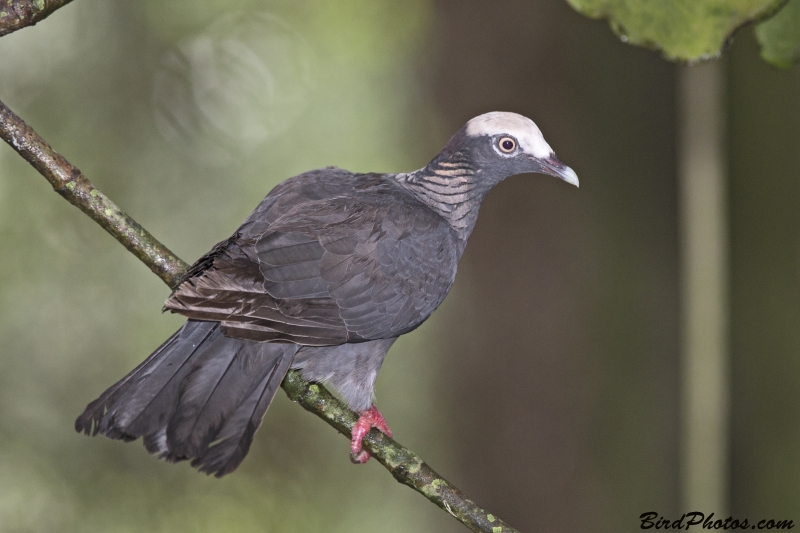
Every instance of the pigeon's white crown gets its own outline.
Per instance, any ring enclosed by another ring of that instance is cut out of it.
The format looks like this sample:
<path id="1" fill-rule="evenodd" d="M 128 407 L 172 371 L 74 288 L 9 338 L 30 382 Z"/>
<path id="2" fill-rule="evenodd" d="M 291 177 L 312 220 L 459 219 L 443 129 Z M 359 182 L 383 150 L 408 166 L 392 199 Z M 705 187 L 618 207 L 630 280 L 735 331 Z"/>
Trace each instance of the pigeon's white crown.
<path id="1" fill-rule="evenodd" d="M 467 124 L 466 134 L 470 136 L 477 136 L 484 135 L 491 136 L 509 134 L 516 138 L 522 150 L 540 159 L 549 157 L 553 151 L 543 137 L 542 133 L 533 121 L 526 117 L 512 112 L 490 112 L 471 119 Z"/>

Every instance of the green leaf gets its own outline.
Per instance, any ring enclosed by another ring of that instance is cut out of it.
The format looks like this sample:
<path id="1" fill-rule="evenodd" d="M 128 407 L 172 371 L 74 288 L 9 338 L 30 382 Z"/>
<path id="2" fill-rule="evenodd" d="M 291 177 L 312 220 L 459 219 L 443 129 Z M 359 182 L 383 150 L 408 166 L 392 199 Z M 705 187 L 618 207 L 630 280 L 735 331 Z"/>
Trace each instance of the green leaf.
<path id="1" fill-rule="evenodd" d="M 787 4 L 774 16 L 768 20 L 757 25 L 756 30 L 756 35 L 762 48 L 761 55 L 764 60 L 778 67 L 787 68 L 800 58 L 800 0 L 789 0 Z"/>
<path id="2" fill-rule="evenodd" d="M 612 28 L 626 42 L 661 50 L 666 58 L 671 60 L 694 61 L 718 56 L 731 34 L 741 26 L 769 15 L 781 6 L 785 0 L 567 0 L 576 10 L 592 18 L 607 18 Z"/>

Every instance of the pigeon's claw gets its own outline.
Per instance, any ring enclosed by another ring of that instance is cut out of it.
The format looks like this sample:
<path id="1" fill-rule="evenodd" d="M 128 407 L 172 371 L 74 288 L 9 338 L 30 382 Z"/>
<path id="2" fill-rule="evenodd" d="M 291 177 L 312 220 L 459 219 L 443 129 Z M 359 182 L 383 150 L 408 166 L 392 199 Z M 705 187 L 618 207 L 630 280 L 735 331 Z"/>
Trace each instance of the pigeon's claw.
<path id="1" fill-rule="evenodd" d="M 392 434 L 383 416 L 374 405 L 370 409 L 361 413 L 359 418 L 351 432 L 351 461 L 356 464 L 364 464 L 369 460 L 370 454 L 362 449 L 363 439 L 373 426 L 391 438 Z"/>
<path id="2" fill-rule="evenodd" d="M 370 459 L 371 455 L 367 451 L 363 451 L 363 450 L 356 455 L 351 450 L 350 458 L 351 462 L 355 464 L 364 464 Z"/>

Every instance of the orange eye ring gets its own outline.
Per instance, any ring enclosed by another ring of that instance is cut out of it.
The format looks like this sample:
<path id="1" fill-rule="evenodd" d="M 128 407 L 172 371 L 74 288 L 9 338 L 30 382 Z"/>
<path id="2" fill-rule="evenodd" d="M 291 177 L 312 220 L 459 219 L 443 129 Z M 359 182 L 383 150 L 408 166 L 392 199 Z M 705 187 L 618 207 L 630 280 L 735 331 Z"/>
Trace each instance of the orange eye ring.
<path id="1" fill-rule="evenodd" d="M 510 137 L 506 136 L 499 139 L 497 143 L 498 148 L 504 153 L 512 153 L 516 149 L 517 145 L 516 141 Z"/>

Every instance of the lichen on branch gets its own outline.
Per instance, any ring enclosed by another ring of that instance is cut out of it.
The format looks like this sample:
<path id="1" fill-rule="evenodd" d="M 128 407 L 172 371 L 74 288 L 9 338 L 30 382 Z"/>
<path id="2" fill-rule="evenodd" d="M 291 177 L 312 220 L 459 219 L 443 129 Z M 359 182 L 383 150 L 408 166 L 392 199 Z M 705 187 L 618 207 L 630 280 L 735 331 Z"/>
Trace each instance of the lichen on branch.
<path id="1" fill-rule="evenodd" d="M 72 1 L 73 0 L 0 0 L 0 36 L 8 34 L 25 27 L 34 25 L 38 22 L 46 18 L 56 10 Z"/>
<path id="2" fill-rule="evenodd" d="M 0 137 L 10 145 L 48 180 L 56 191 L 68 201 L 88 215 L 144 263 L 170 287 L 175 288 L 187 265 L 116 205 L 90 182 L 82 173 L 55 150 L 28 125 L 0 101 Z"/>
<path id="3" fill-rule="evenodd" d="M 373 427 L 363 441 L 364 448 L 394 476 L 397 481 L 412 488 L 446 511 L 473 531 L 485 533 L 516 533 L 517 531 L 501 520 L 478 506 L 459 490 L 429 467 L 417 454 L 399 444 Z M 298 371 L 291 370 L 283 381 L 282 387 L 291 400 L 296 402 L 325 421 L 346 437 L 350 438 L 350 433 L 359 416 L 348 408 L 321 385 L 304 381 Z"/>

